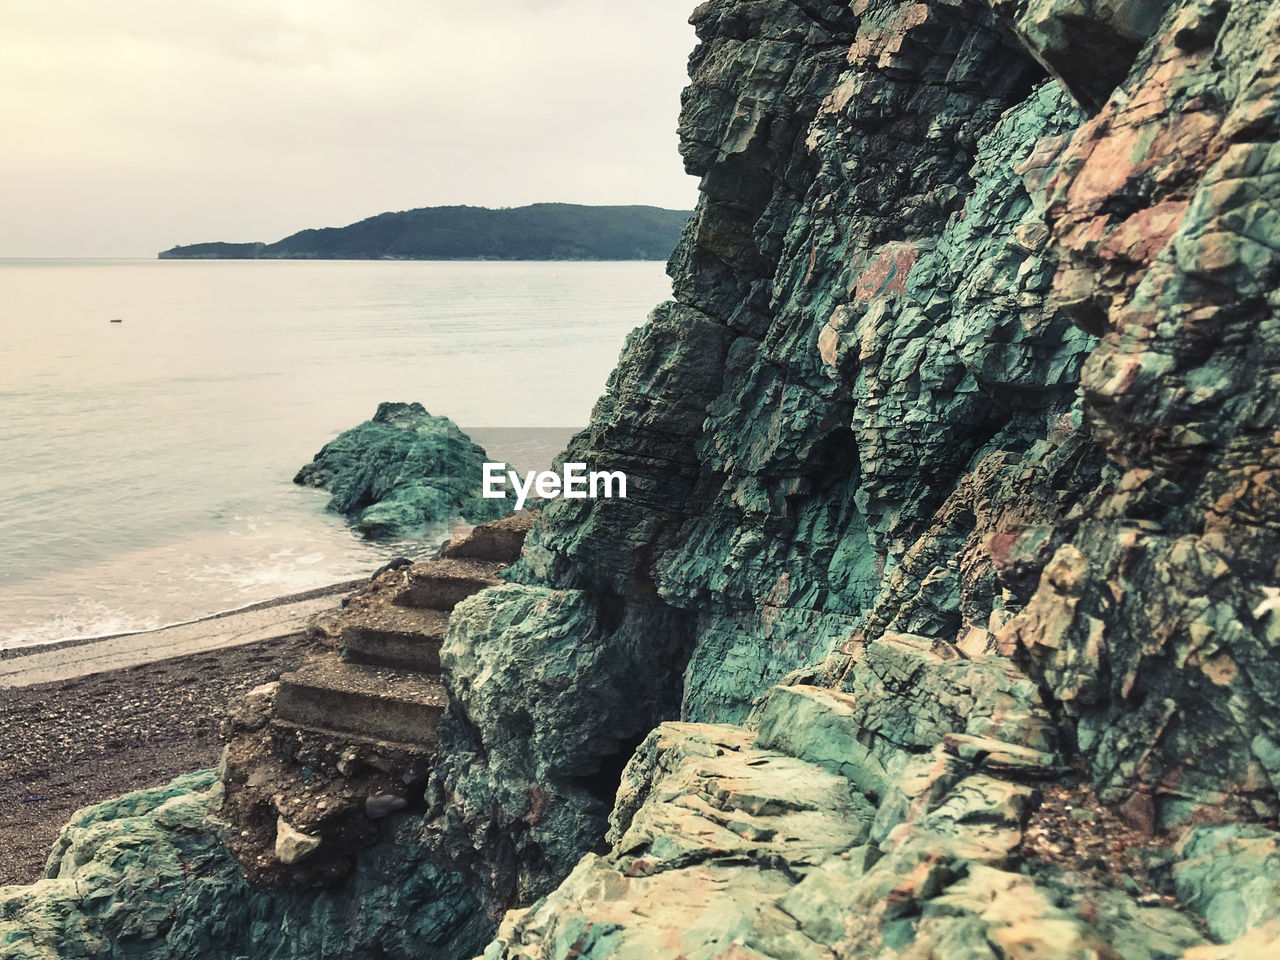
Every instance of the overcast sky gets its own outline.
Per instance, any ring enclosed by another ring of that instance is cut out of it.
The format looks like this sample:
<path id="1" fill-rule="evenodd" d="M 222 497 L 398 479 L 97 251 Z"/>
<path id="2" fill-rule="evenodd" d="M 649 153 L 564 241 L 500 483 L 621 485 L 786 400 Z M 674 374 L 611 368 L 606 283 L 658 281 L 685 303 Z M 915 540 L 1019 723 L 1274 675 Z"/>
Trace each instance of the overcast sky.
<path id="1" fill-rule="evenodd" d="M 683 208 L 693 205 L 697 183 L 682 172 L 674 132 L 688 53 L 696 42 L 687 20 L 695 0 L 25 0 L 0 0 L 0 124 L 0 257 L 149 256 L 174 244 L 207 241 L 273 241 L 304 227 L 342 225 L 383 211 L 444 204 L 511 206 L 533 202 L 640 203 Z"/>

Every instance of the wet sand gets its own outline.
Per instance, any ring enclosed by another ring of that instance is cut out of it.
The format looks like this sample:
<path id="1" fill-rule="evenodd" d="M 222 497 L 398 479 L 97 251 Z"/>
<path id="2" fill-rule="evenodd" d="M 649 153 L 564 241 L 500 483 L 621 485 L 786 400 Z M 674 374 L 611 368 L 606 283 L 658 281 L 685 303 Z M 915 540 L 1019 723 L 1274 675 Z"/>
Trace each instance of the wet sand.
<path id="1" fill-rule="evenodd" d="M 150 631 L 0 650 L 0 688 L 45 683 L 148 663 L 161 659 L 252 643 L 301 631 L 312 616 L 338 605 L 343 597 L 368 581 L 361 578 L 263 602 L 203 619 Z"/>

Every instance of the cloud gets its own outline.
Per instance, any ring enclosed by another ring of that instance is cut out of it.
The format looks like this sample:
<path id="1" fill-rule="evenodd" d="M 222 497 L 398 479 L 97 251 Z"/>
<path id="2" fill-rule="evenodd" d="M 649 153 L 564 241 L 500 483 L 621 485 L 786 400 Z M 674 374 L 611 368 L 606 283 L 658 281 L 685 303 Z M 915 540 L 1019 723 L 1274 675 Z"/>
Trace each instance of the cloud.
<path id="1" fill-rule="evenodd" d="M 0 256 L 149 255 L 174 243 L 216 239 L 273 240 L 302 227 L 340 224 L 385 210 L 444 203 L 511 205 L 544 200 L 689 206 L 696 187 L 680 166 L 674 132 L 686 57 L 694 42 L 685 0 L 491 0 L 479 5 L 401 0 L 356 3 L 343 0 L 226 0 L 217 4 L 178 4 L 145 0 L 107 4 L 60 0 L 31 4 L 8 0 L 0 52 L 0 115 L 5 116 L 8 148 L 0 159 L 0 215 L 6 224 Z"/>

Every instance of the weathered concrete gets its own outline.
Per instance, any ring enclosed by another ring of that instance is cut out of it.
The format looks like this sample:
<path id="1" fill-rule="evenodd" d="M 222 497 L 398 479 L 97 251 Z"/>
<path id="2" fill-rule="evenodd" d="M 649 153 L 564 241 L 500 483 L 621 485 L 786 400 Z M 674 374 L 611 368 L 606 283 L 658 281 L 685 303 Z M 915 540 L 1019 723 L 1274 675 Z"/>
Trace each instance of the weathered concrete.
<path id="1" fill-rule="evenodd" d="M 427 747 L 434 746 L 437 726 L 446 704 L 443 688 L 436 679 L 391 668 L 329 660 L 315 662 L 281 677 L 275 700 L 275 718 L 300 727 Z"/>
<path id="2" fill-rule="evenodd" d="M 294 888 L 331 883 L 354 867 L 359 851 L 376 841 L 383 817 L 419 798 L 438 748 L 438 732 L 449 697 L 441 677 L 442 647 L 456 603 L 496 583 L 505 563 L 491 558 L 516 554 L 532 518 L 524 516 L 474 528 L 456 537 L 451 547 L 465 556 L 385 570 L 333 615 L 316 624 L 318 645 L 310 663 L 242 702 L 225 725 L 229 741 L 224 777 L 227 790 L 226 816 L 238 827 L 228 842 L 247 875 L 263 885 Z M 322 841 L 322 854 L 304 859 L 282 858 L 274 847 L 281 831 L 269 827 L 279 820 Z"/>
<path id="3" fill-rule="evenodd" d="M 376 610 L 370 610 L 342 626 L 340 636 L 345 658 L 351 661 L 437 674 L 440 670 L 440 646 L 448 626 L 449 612 L 440 610 L 409 608 L 387 604 Z"/>
<path id="4" fill-rule="evenodd" d="M 508 566 L 518 560 L 524 542 L 536 519 L 537 514 L 525 509 L 518 514 L 478 526 L 456 536 L 442 551 L 443 558 L 456 559 L 468 559 L 501 563 Z"/>
<path id="5" fill-rule="evenodd" d="M 506 563 L 468 559 L 442 559 L 415 564 L 405 569 L 405 585 L 396 602 L 405 606 L 446 611 L 451 610 L 464 599 L 481 590 L 502 583 L 497 574 L 506 567 Z"/>

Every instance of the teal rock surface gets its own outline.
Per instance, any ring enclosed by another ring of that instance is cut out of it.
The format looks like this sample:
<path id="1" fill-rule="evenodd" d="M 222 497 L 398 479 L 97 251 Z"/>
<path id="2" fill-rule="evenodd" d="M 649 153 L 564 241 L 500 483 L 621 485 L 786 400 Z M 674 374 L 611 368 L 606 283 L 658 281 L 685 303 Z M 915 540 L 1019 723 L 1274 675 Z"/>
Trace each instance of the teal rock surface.
<path id="1" fill-rule="evenodd" d="M 902 641 L 903 653 L 878 662 L 868 656 L 853 663 L 845 683 L 869 695 L 866 709 L 855 696 L 819 687 L 779 687 L 767 697 L 758 734 L 738 726 L 665 723 L 646 740 L 626 769 L 610 824 L 608 853 L 584 857 L 556 892 L 526 909 L 509 912 L 484 960 L 681 956 L 692 958 L 1038 958 L 1060 960 L 1119 955 L 1130 960 L 1183 957 L 1210 944 L 1192 920 L 1172 909 L 1137 905 L 1123 892 L 1090 890 L 1088 880 L 1068 873 L 1034 879 L 1021 870 L 1018 849 L 1039 778 L 1052 775 L 1055 754 L 1025 747 L 1042 741 L 1047 716 L 1033 687 L 998 658 L 979 658 L 962 666 Z M 953 704 L 921 717 L 918 701 L 891 696 L 905 668 L 924 680 L 946 676 Z M 964 734 L 966 714 L 993 725 L 987 738 Z M 868 730 L 883 731 L 872 752 L 849 749 Z"/>
<path id="2" fill-rule="evenodd" d="M 442 646 L 449 702 L 424 799 L 349 882 L 331 892 L 247 896 L 297 944 L 303 916 L 318 957 L 359 957 L 408 917 L 453 917 L 486 958 L 653 957 L 857 960 L 1228 960 L 1280 956 L 1275 824 L 1280 811 L 1280 4 L 1212 1 L 707 0 L 691 16 L 698 38 L 679 122 L 682 155 L 702 194 L 669 264 L 674 293 L 631 335 L 591 419 L 564 456 L 628 473 L 628 499 L 548 502 L 504 584 L 461 603 Z M 49 916 L 79 932 L 97 908 L 41 888 L 6 892 L 6 937 L 49 928 Z M 110 871 L 98 874 L 115 923 L 148 929 L 154 886 Z M 234 886 L 221 879 L 203 902 L 178 901 L 167 924 L 196 936 Z M 336 932 L 330 897 L 369 917 L 354 940 Z M 187 884 L 224 873 L 208 832 L 194 831 L 204 853 Z M 403 911 L 406 870 L 436 885 Z M 468 937 L 444 938 L 420 942 L 418 956 L 442 957 Z"/>
<path id="3" fill-rule="evenodd" d="M 441 748 L 426 796 L 431 806 L 426 823 L 426 842 L 460 872 L 483 880 L 489 901 L 504 904 L 525 902 L 547 891 L 574 866 L 585 844 L 603 849 L 599 836 L 613 803 L 621 770 L 639 743 L 662 718 L 679 710 L 665 672 L 654 670 L 655 664 L 680 665 L 679 624 L 653 631 L 653 619 L 633 620 L 622 615 L 622 604 L 604 604 L 589 592 L 510 584 L 483 591 L 455 607 L 440 655 L 451 707 L 440 731 Z"/>
<path id="4" fill-rule="evenodd" d="M 327 490 L 332 493 L 327 509 L 347 516 L 359 531 L 369 537 L 404 536 L 420 532 L 427 526 L 447 524 L 460 518 L 473 525 L 502 517 L 511 511 L 511 498 L 482 498 L 482 466 L 488 455 L 446 417 L 433 417 L 418 403 L 382 403 L 371 420 L 343 433 L 327 444 L 294 478 L 294 483 Z"/>
<path id="5" fill-rule="evenodd" d="M 1205 919 L 1212 935 L 1224 942 L 1231 942 L 1269 923 L 1274 926 L 1280 897 L 1280 832 L 1257 824 L 1232 824 L 1196 828 L 1180 842 L 1172 876 L 1180 900 L 1196 909 Z"/>
<path id="6" fill-rule="evenodd" d="M 391 828 L 385 841 L 365 852 L 351 881 L 344 889 L 296 894 L 263 892 L 250 887 L 219 839 L 228 826 L 217 818 L 222 789 L 211 769 L 80 811 L 60 833 L 48 862 L 45 879 L 26 887 L 0 887 L 0 956 L 8 960 L 52 960 L 62 958 L 249 960 L 300 960 L 328 956 L 418 957 L 428 950 L 439 956 L 460 956 L 479 947 L 490 927 L 458 878 L 427 863 Z"/>

